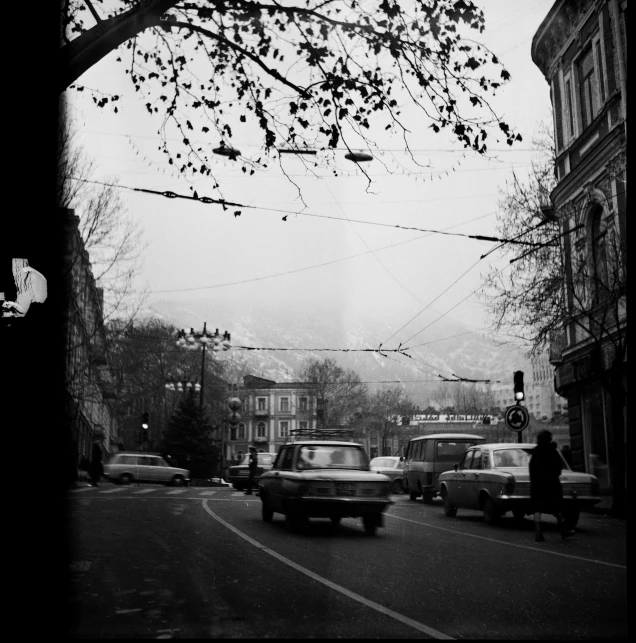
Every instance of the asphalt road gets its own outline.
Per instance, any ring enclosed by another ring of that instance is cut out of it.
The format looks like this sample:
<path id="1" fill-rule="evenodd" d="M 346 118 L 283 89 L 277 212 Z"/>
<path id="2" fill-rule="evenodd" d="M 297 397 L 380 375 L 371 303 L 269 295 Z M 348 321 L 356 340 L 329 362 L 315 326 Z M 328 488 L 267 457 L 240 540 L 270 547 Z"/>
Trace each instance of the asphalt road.
<path id="1" fill-rule="evenodd" d="M 365 534 L 360 520 L 346 519 L 335 530 L 328 520 L 316 520 L 294 532 L 288 532 L 280 515 L 267 525 L 260 518 L 260 499 L 227 489 L 190 488 L 178 489 L 148 485 L 125 487 L 104 485 L 99 488 L 80 488 L 69 493 L 72 563 L 72 588 L 70 596 L 75 622 L 71 636 L 86 638 L 445 638 L 566 639 L 627 637 L 626 576 L 626 522 L 584 513 L 574 537 L 562 543 L 553 518 L 545 519 L 546 544 L 534 543 L 531 519 L 520 524 L 505 516 L 499 526 L 487 526 L 478 512 L 460 511 L 455 519 L 445 517 L 440 503 L 428 506 L 398 495 L 385 518 L 385 525 L 374 537 Z"/>

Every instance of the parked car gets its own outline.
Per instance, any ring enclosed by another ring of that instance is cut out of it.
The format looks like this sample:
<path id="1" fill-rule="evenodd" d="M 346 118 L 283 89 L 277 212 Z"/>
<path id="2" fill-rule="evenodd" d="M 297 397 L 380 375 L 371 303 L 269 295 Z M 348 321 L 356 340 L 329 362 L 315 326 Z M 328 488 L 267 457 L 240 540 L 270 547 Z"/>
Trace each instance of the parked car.
<path id="1" fill-rule="evenodd" d="M 493 524 L 506 512 L 511 511 L 515 518 L 520 519 L 531 513 L 529 463 L 532 451 L 536 445 L 528 443 L 478 444 L 468 449 L 461 461 L 455 466 L 455 470 L 440 474 L 439 481 L 446 515 L 452 517 L 456 515 L 458 508 L 474 509 L 483 511 L 486 522 Z M 562 455 L 563 465 L 561 479 L 564 501 L 564 520 L 569 529 L 578 523 L 580 509 L 600 502 L 598 479 L 593 475 L 572 471 Z"/>
<path id="2" fill-rule="evenodd" d="M 170 466 L 162 456 L 148 453 L 118 452 L 104 465 L 104 476 L 115 483 L 129 484 L 134 481 L 169 484 L 177 486 L 190 485 L 190 471 L 182 468 Z"/>
<path id="3" fill-rule="evenodd" d="M 262 508 L 262 517 L 265 522 L 271 522 L 275 513 L 282 513 L 290 530 L 312 518 L 329 518 L 336 527 L 344 517 L 361 517 L 366 533 L 374 534 L 378 526 L 383 526 L 383 513 L 392 502 L 389 497 L 391 482 L 387 476 L 372 471 L 366 453 L 360 444 L 341 441 L 301 441 L 284 445 L 280 448 L 272 469 L 262 474 L 259 485 Z"/>
<path id="4" fill-rule="evenodd" d="M 425 503 L 430 504 L 439 492 L 438 478 L 441 473 L 452 469 L 454 464 L 460 460 L 467 448 L 481 442 L 485 442 L 485 438 L 481 436 L 461 433 L 441 433 L 414 438 L 409 442 L 405 456 L 404 475 L 404 487 L 411 500 L 415 500 L 421 495 Z"/>
<path id="5" fill-rule="evenodd" d="M 390 492 L 394 494 L 398 494 L 403 492 L 404 468 L 404 458 L 397 456 L 384 456 L 373 458 L 370 462 L 371 470 L 384 475 L 390 478 L 391 482 Z"/>
<path id="6" fill-rule="evenodd" d="M 246 489 L 249 476 L 249 452 L 243 456 L 239 464 L 229 467 L 228 474 L 228 481 L 233 485 L 235 489 L 240 490 Z M 259 453 L 257 455 L 258 464 L 255 479 L 255 483 L 257 486 L 261 475 L 264 471 L 271 469 L 273 463 L 277 453 Z"/>

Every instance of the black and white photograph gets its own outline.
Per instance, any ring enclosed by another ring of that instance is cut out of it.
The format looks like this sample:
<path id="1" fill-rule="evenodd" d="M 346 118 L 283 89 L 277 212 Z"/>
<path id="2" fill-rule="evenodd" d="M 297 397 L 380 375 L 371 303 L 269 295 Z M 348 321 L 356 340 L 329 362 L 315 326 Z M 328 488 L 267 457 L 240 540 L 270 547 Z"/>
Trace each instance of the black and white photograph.
<path id="1" fill-rule="evenodd" d="M 13 174 L 29 175 L 26 189 L 9 185 L 17 234 L 3 229 L 0 286 L 2 360 L 11 381 L 3 395 L 8 457 L 21 467 L 11 478 L 25 485 L 11 536 L 15 560 L 24 566 L 13 594 L 25 613 L 21 636 L 40 627 L 68 639 L 447 639 L 560 640 L 627 639 L 626 482 L 627 383 L 626 190 L 627 0 L 61 0 L 47 28 L 57 52 L 31 34 L 27 54 L 41 60 L 26 74 L 25 91 L 9 82 L 8 99 L 29 96 L 29 141 L 7 147 Z"/>

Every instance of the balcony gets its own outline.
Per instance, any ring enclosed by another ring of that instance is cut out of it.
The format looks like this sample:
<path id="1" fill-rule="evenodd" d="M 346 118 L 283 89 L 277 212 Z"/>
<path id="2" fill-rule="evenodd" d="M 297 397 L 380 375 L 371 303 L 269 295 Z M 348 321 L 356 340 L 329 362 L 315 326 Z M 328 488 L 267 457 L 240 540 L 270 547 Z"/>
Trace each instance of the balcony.
<path id="1" fill-rule="evenodd" d="M 257 417 L 268 417 L 270 412 L 266 409 L 256 409 L 254 412 L 254 416 Z"/>
<path id="2" fill-rule="evenodd" d="M 555 331 L 550 334 L 549 351 L 549 363 L 556 366 L 563 362 L 562 354 L 567 346 L 567 337 L 565 331 Z"/>
<path id="3" fill-rule="evenodd" d="M 268 438 L 265 436 L 257 436 L 253 438 L 253 442 L 256 443 L 266 443 L 268 442 Z"/>

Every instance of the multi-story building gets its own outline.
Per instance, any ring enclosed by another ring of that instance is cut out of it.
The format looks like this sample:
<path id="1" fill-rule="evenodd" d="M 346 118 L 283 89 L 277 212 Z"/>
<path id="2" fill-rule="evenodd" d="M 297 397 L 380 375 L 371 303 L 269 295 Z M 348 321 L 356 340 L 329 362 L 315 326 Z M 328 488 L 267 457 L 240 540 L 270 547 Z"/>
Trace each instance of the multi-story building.
<path id="1" fill-rule="evenodd" d="M 65 312 L 64 327 L 66 366 L 65 370 L 66 412 L 77 457 L 90 456 L 94 439 L 99 439 L 106 456 L 111 452 L 118 437 L 117 424 L 112 406 L 114 394 L 106 347 L 106 336 L 103 321 L 103 290 L 97 287 L 92 271 L 90 259 L 79 230 L 79 217 L 75 215 L 73 210 L 66 210 L 64 221 L 67 228 L 65 237 L 67 242 L 63 259 L 67 308 Z"/>
<path id="2" fill-rule="evenodd" d="M 224 447 L 224 457 L 229 460 L 235 460 L 247 452 L 249 446 L 255 446 L 260 452 L 276 452 L 279 446 L 285 443 L 295 431 L 317 429 L 318 413 L 317 395 L 315 385 L 305 382 L 291 382 L 281 383 L 247 374 L 243 379 L 243 385 L 239 391 L 241 402 L 241 420 L 237 425 L 230 428 Z"/>
<path id="3" fill-rule="evenodd" d="M 551 196 L 551 208 L 545 211 L 558 221 L 561 229 L 564 287 L 563 332 L 554 336 L 551 361 L 555 368 L 555 387 L 558 393 L 567 398 L 573 467 L 595 474 L 606 488 L 612 479 L 615 494 L 624 495 L 625 484 L 626 410 L 626 285 L 626 0 L 557 0 L 536 33 L 532 45 L 532 57 L 550 86 L 554 118 L 557 185 Z"/>

